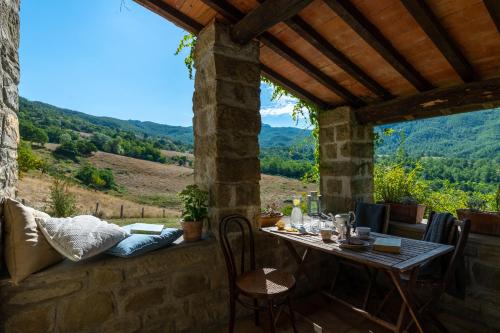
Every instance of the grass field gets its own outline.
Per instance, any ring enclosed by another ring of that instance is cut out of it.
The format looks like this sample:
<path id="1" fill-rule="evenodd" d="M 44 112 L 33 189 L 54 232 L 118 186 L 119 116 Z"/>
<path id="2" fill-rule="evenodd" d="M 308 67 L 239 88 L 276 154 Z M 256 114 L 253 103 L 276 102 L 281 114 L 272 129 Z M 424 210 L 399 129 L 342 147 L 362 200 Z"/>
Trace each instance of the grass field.
<path id="1" fill-rule="evenodd" d="M 99 204 L 99 214 L 104 218 L 120 218 L 120 206 L 124 205 L 124 216 L 128 218 L 141 216 L 141 211 L 144 206 L 144 217 L 153 218 L 163 217 L 163 210 L 167 219 L 179 219 L 181 206 L 177 195 L 185 186 L 194 182 L 194 169 L 186 167 L 153 162 L 102 152 L 96 152 L 91 158 L 83 159 L 78 163 L 54 158 L 51 152 L 57 146 L 48 144 L 46 149 L 35 149 L 36 153 L 53 165 L 56 165 L 63 175 L 72 176 L 82 164 L 89 163 L 98 167 L 112 169 L 119 190 L 107 192 L 97 191 L 81 186 L 76 183 L 72 186 L 71 191 L 77 198 L 78 212 L 82 214 L 94 214 L 97 201 Z M 296 194 L 307 192 L 317 188 L 312 184 L 305 184 L 298 180 L 278 176 L 262 175 L 260 183 L 261 187 L 261 202 L 262 208 L 272 202 L 280 203 Z M 18 196 L 35 208 L 46 210 L 49 200 L 50 190 L 53 178 L 37 171 L 26 174 L 19 182 L 19 191 Z"/>

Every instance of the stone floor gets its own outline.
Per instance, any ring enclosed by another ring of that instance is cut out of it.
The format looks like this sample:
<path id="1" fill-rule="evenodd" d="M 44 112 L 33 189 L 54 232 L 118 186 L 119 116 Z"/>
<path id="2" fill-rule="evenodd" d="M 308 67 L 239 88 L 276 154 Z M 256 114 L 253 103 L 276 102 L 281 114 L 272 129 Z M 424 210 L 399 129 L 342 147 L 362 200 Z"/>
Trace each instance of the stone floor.
<path id="1" fill-rule="evenodd" d="M 333 302 L 328 302 L 316 297 L 294 303 L 295 311 L 299 314 L 297 317 L 297 328 L 300 333 L 385 333 L 389 331 L 378 325 L 365 319 L 359 315 L 340 304 Z M 268 321 L 264 313 L 261 313 L 262 322 L 259 327 L 254 326 L 253 317 L 244 318 L 238 321 L 236 325 L 235 333 L 265 333 L 269 332 L 269 326 Z M 289 319 L 287 315 L 281 315 L 277 327 L 277 333 L 288 333 L 293 331 L 289 323 Z M 216 333 L 227 333 L 227 327 L 222 327 Z"/>

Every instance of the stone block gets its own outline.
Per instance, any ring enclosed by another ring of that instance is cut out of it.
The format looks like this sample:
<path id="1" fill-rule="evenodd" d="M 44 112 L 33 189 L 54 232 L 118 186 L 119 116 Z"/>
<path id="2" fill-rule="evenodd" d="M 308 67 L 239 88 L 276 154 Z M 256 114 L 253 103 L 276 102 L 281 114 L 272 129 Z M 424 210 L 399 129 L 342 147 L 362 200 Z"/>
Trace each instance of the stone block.
<path id="1" fill-rule="evenodd" d="M 124 317 L 120 317 L 111 320 L 103 324 L 100 328 L 100 332 L 105 333 L 135 333 L 140 331 L 141 327 L 141 319 L 137 316 L 133 316 L 130 314 L 126 314 L 128 315 Z"/>
<path id="2" fill-rule="evenodd" d="M 342 157 L 351 158 L 373 158 L 374 153 L 373 150 L 373 145 L 368 143 L 357 143 L 348 141 L 341 144 L 340 152 Z"/>
<path id="3" fill-rule="evenodd" d="M 89 288 L 94 288 L 109 287 L 114 285 L 118 285 L 124 281 L 124 272 L 120 269 L 96 268 L 91 273 L 89 277 Z"/>
<path id="4" fill-rule="evenodd" d="M 259 145 L 257 137 L 257 134 L 251 135 L 247 135 L 240 133 L 242 132 L 234 131 L 229 132 L 225 131 L 221 133 L 218 133 L 215 137 L 217 148 L 217 156 L 223 158 L 233 159 L 246 158 L 251 158 L 259 155 Z"/>
<path id="5" fill-rule="evenodd" d="M 322 144 L 320 147 L 321 156 L 320 158 L 325 161 L 335 160 L 337 157 L 337 144 L 335 143 L 332 143 L 328 144 Z"/>
<path id="6" fill-rule="evenodd" d="M 145 309 L 152 307 L 156 307 L 164 302 L 164 296 L 166 289 L 163 287 L 157 287 L 148 289 L 136 291 L 129 291 L 132 295 L 126 299 L 125 304 L 125 312 L 131 312 L 142 311 Z"/>
<path id="7" fill-rule="evenodd" d="M 200 271 L 196 270 L 197 271 L 182 272 L 178 272 L 174 273 L 173 280 L 173 295 L 176 297 L 183 297 L 200 293 L 205 291 L 209 289 L 210 285 L 209 281 L 206 275 Z"/>
<path id="8" fill-rule="evenodd" d="M 226 158 L 216 157 L 216 170 L 214 170 L 214 176 L 216 181 L 225 182 L 254 181 L 260 180 L 260 162 L 257 157 L 245 158 Z"/>
<path id="9" fill-rule="evenodd" d="M 350 124 L 344 124 L 336 126 L 335 127 L 335 140 L 338 141 L 342 141 L 351 140 L 352 138 L 352 132 L 353 130 Z"/>
<path id="10" fill-rule="evenodd" d="M 500 291 L 500 268 L 491 266 L 477 261 L 472 265 L 472 270 L 474 277 L 475 282 L 479 285 L 485 288 L 491 289 L 496 291 Z"/>
<path id="11" fill-rule="evenodd" d="M 319 131 L 319 139 L 320 145 L 327 144 L 335 141 L 335 129 L 332 125 L 331 127 L 321 127 Z"/>
<path id="12" fill-rule="evenodd" d="M 30 333 L 51 332 L 54 330 L 55 316 L 55 310 L 53 304 L 47 305 L 38 305 L 33 307 L 26 311 L 18 311 L 7 319 L 5 326 L 5 333 L 15 333 L 19 332 L 26 333 Z"/>
<path id="13" fill-rule="evenodd" d="M 219 103 L 216 112 L 216 119 L 215 128 L 217 133 L 226 132 L 230 132 L 239 134 L 252 135 L 254 140 L 257 141 L 256 136 L 260 133 L 261 127 L 261 117 L 258 109 L 249 109 L 229 106 Z"/>
<path id="14" fill-rule="evenodd" d="M 236 196 L 236 206 L 245 206 L 249 205 L 260 206 L 260 191 L 259 182 L 253 183 L 241 183 L 235 186 Z"/>
<path id="15" fill-rule="evenodd" d="M 217 79 L 216 88 L 216 96 L 217 102 L 227 106 L 231 106 L 239 108 L 246 108 L 249 110 L 260 110 L 260 87 L 254 87 L 233 82 L 221 80 Z"/>
<path id="16" fill-rule="evenodd" d="M 0 115 L 1 127 L 2 128 L 1 133 L 1 146 L 14 149 L 17 149 L 20 137 L 19 132 L 19 125 L 17 116 L 13 111 L 9 111 L 4 114 Z"/>
<path id="17" fill-rule="evenodd" d="M 214 57 L 215 67 L 216 73 L 214 73 L 214 78 L 216 74 L 217 79 L 221 79 L 232 82 L 235 82 L 254 87 L 258 87 L 260 84 L 260 66 L 254 62 L 244 60 L 221 54 L 215 54 Z"/>
<path id="18" fill-rule="evenodd" d="M 77 332 L 85 330 L 89 331 L 102 325 L 115 314 L 115 306 L 113 302 L 113 298 L 111 294 L 107 292 L 92 292 L 80 295 L 77 297 L 70 298 L 62 305 L 61 303 L 58 309 L 58 324 L 60 332 Z M 62 313 L 62 317 L 59 317 L 59 313 Z"/>
<path id="19" fill-rule="evenodd" d="M 69 295 L 75 292 L 80 290 L 82 286 L 81 282 L 75 282 L 67 281 L 64 283 L 58 283 L 54 285 L 39 287 L 35 289 L 21 291 L 14 294 L 8 300 L 8 304 L 18 305 L 22 305 L 29 304 L 60 297 Z"/>

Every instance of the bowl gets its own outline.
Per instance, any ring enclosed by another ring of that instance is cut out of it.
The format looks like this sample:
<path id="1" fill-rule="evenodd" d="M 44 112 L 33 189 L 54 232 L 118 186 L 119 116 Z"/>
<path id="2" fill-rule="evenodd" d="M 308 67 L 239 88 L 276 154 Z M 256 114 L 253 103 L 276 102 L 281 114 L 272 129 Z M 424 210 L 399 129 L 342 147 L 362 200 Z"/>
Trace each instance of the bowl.
<path id="1" fill-rule="evenodd" d="M 260 226 L 261 228 L 266 227 L 270 227 L 275 225 L 283 216 L 283 214 L 278 215 L 274 215 L 270 216 L 270 215 L 261 214 L 259 220 Z"/>

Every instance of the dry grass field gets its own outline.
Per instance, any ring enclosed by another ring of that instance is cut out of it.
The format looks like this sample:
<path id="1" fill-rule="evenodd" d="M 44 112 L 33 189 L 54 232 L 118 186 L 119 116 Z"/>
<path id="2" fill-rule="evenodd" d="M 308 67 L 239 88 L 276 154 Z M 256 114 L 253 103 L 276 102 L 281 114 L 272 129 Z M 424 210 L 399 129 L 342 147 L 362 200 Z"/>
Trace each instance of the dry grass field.
<path id="1" fill-rule="evenodd" d="M 177 194 L 187 185 L 193 183 L 194 175 L 193 169 L 181 166 L 153 162 L 102 152 L 97 152 L 91 157 L 83 160 L 82 163 L 88 162 L 97 167 L 112 169 L 120 191 L 107 193 L 92 190 L 76 184 L 70 189 L 77 199 L 79 213 L 94 213 L 97 201 L 99 204 L 99 210 L 104 218 L 115 218 L 120 216 L 120 206 L 124 205 L 124 217 L 140 217 L 143 206 L 145 210 L 145 217 L 163 217 L 163 208 L 167 218 L 178 218 L 180 210 L 180 204 Z M 285 199 L 290 199 L 293 194 L 299 194 L 315 189 L 315 185 L 303 183 L 297 180 L 278 176 L 262 175 L 261 182 L 261 201 L 263 207 L 272 202 L 282 203 Z M 37 172 L 32 172 L 21 178 L 19 186 L 19 197 L 25 199 L 27 203 L 37 208 L 45 209 L 48 203 L 52 178 Z M 45 150 L 37 153 L 50 156 L 49 152 Z M 67 169 L 72 170 L 77 169 L 79 165 L 76 164 Z M 53 150 L 55 145 L 49 145 L 47 150 Z M 55 160 L 54 163 L 63 163 Z M 175 155 L 170 151 L 170 156 Z"/>

